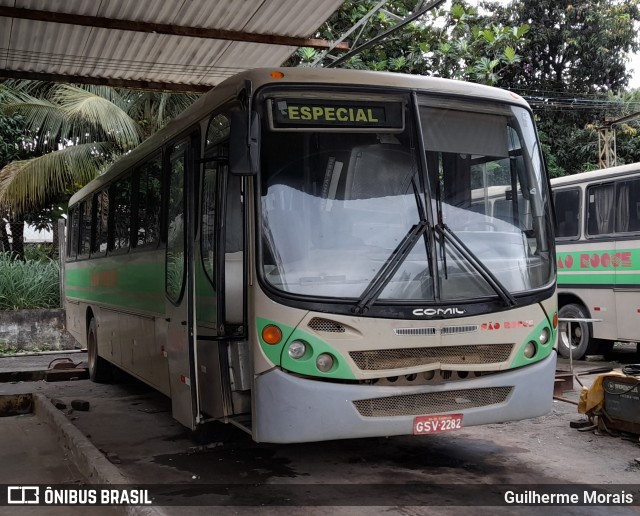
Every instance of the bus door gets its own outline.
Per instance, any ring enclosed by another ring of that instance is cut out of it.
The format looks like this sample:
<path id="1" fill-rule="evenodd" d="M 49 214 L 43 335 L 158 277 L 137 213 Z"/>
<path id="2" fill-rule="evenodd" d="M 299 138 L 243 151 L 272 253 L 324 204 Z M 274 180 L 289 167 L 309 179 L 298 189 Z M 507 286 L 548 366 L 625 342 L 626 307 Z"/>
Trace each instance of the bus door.
<path id="1" fill-rule="evenodd" d="M 199 247 L 196 251 L 196 271 L 198 327 L 198 342 L 197 347 L 201 410 L 207 416 L 217 419 L 230 419 L 237 424 L 237 416 L 251 414 L 250 394 L 249 348 L 244 336 L 245 306 L 244 210 L 242 178 L 228 174 L 228 168 L 224 162 L 208 162 L 205 157 L 202 185 L 201 213 Z"/>
<path id="2" fill-rule="evenodd" d="M 197 395 L 196 361 L 194 348 L 195 332 L 194 327 L 193 236 L 194 183 L 193 174 L 193 156 L 192 139 L 187 138 L 176 143 L 170 148 L 169 157 L 167 224 L 167 241 L 165 259 L 165 298 L 167 329 L 167 353 L 173 417 L 187 427 L 194 430 L 199 412 L 199 403 Z"/>
<path id="3" fill-rule="evenodd" d="M 199 229 L 195 254 L 197 325 L 197 354 L 200 409 L 206 417 L 228 420 L 245 427 L 247 416 L 251 411 L 250 391 L 249 348 L 244 336 L 246 279 L 245 266 L 244 192 L 241 177 L 229 175 L 228 157 L 229 153 L 229 117 L 226 111 L 212 116 L 207 132 L 200 187 Z"/>

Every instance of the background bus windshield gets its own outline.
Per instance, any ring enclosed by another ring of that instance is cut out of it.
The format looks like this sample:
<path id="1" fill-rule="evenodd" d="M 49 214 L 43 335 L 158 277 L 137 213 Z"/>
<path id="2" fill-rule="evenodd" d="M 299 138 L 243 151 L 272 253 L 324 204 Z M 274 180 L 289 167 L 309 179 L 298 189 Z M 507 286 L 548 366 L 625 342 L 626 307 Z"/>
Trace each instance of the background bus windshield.
<path id="1" fill-rule="evenodd" d="M 547 286 L 552 280 L 551 238 L 548 196 L 530 115 L 526 110 L 507 105 L 470 105 L 420 97 L 418 110 L 424 143 L 420 146 L 409 99 L 383 98 L 368 102 L 344 96 L 332 106 L 328 95 L 317 95 L 319 100 L 286 104 L 286 95 L 280 94 L 265 105 L 265 112 L 279 105 L 279 113 L 266 112 L 261 151 L 261 216 L 263 275 L 270 285 L 284 292 L 315 297 L 358 299 L 415 226 L 426 220 L 431 228 L 412 242 L 412 248 L 379 295 L 378 301 L 433 301 L 470 300 L 496 296 L 496 289 L 489 284 L 477 268 L 489 269 L 507 291 L 517 293 Z M 465 243 L 479 266 L 455 249 L 433 226 L 440 221 Z M 419 149 L 424 147 L 427 173 L 422 176 Z M 343 114 L 341 125 L 333 122 L 336 114 Z M 431 192 L 429 204 L 424 190 Z"/>

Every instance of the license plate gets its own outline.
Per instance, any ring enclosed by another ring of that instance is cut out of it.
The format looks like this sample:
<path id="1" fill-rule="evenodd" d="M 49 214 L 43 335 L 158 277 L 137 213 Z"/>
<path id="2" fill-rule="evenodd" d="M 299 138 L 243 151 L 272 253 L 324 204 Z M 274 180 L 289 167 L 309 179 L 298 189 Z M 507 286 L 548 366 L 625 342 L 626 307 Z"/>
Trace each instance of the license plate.
<path id="1" fill-rule="evenodd" d="M 445 415 L 416 416 L 414 419 L 413 431 L 414 435 L 430 434 L 447 432 L 457 430 L 462 428 L 463 414 L 449 414 Z"/>

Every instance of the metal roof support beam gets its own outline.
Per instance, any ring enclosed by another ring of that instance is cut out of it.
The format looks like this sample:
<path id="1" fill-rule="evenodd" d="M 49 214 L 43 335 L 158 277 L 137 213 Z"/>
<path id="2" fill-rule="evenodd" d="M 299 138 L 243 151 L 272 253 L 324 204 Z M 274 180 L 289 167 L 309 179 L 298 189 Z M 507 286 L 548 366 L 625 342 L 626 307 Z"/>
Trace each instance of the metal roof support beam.
<path id="1" fill-rule="evenodd" d="M 334 67 L 341 63 L 358 54 L 364 50 L 373 46 L 390 35 L 407 25 L 430 10 L 436 8 L 446 0 L 434 0 L 423 7 L 400 22 L 375 36 L 365 43 L 341 56 L 333 62 L 328 64 L 327 67 Z"/>
<path id="2" fill-rule="evenodd" d="M 320 49 L 326 49 L 331 47 L 332 43 L 326 40 L 269 34 L 261 34 L 209 28 L 204 28 L 118 19 L 36 10 L 30 9 L 0 6 L 0 17 L 24 19 L 55 23 L 119 30 L 201 38 L 300 47 L 308 47 Z M 346 43 L 339 43 L 334 47 L 343 50 L 348 50 L 350 46 Z"/>
<path id="3" fill-rule="evenodd" d="M 608 168 L 616 165 L 617 158 L 616 153 L 616 137 L 615 128 L 607 126 L 598 129 L 598 162 L 600 168 Z"/>
<path id="4" fill-rule="evenodd" d="M 371 16 L 372 16 L 386 4 L 388 0 L 380 0 L 376 5 L 344 34 L 330 46 L 311 63 L 311 66 L 315 66 L 319 64 L 330 52 L 336 48 L 340 49 L 339 44 L 345 39 L 354 31 L 359 27 L 367 22 Z"/>
<path id="5" fill-rule="evenodd" d="M 214 87 L 207 85 L 203 85 L 179 83 L 171 83 L 154 81 L 136 80 L 69 75 L 11 70 L 2 69 L 0 72 L 0 78 L 9 79 L 22 79 L 82 84 L 103 85 L 120 88 L 137 89 L 151 91 L 162 91 L 178 93 L 205 93 Z"/>
<path id="6" fill-rule="evenodd" d="M 600 168 L 605 168 L 612 167 L 617 165 L 616 127 L 622 125 L 640 118 L 640 112 L 637 112 L 614 120 L 610 117 L 605 117 L 604 122 L 604 126 L 597 129 L 598 133 L 598 160 Z"/>

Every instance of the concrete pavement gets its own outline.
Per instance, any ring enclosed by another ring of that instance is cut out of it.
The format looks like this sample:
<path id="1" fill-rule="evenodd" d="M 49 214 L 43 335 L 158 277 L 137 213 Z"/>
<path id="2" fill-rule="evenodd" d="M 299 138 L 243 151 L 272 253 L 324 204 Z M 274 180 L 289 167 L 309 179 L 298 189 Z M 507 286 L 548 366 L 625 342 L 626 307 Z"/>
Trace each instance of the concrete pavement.
<path id="1" fill-rule="evenodd" d="M 0 383 L 0 394 L 35 393 L 35 415 L 15 416 L 3 419 L 11 422 L 12 443 L 0 447 L 0 464 L 9 465 L 1 470 L 7 481 L 14 478 L 33 483 L 95 483 L 149 482 L 171 486 L 222 485 L 226 483 L 287 485 L 291 482 L 338 482 L 353 478 L 374 484 L 380 483 L 380 474 L 395 458 L 402 459 L 389 470 L 407 475 L 414 471 L 404 449 L 416 449 L 411 457 L 419 457 L 428 442 L 432 453 L 442 446 L 460 445 L 465 439 L 464 434 L 425 439 L 359 440 L 348 443 L 313 443 L 306 445 L 277 446 L 253 443 L 248 436 L 227 426 L 230 434 L 214 437 L 210 447 L 198 447 L 185 429 L 170 417 L 170 400 L 136 381 L 106 386 L 92 383 L 87 380 L 58 382 L 43 381 Z M 53 357 L 47 355 L 39 357 L 0 358 L 0 372 L 28 367 L 33 371 L 49 365 Z M 555 417 L 557 428 L 568 426 L 567 418 L 579 418 L 573 406 L 560 403 L 554 409 L 555 414 L 527 426 L 540 428 Z M 92 404 L 89 412 L 58 410 L 50 402 L 50 398 L 59 398 L 69 406 L 72 399 L 85 399 Z M 34 514 L 85 514 L 75 508 L 36 508 Z M 604 367 L 603 362 L 575 362 L 575 372 Z M 370 459 L 374 467 L 370 469 L 352 461 L 351 457 L 360 455 Z M 128 512 L 162 513 L 165 509 L 136 507 Z M 481 466 L 479 461 L 473 468 L 460 472 L 475 479 Z M 445 471 L 450 471 L 452 462 L 448 451 L 444 456 Z M 217 506 L 215 511 L 238 513 L 238 509 Z M 191 506 L 187 514 L 200 514 L 205 508 Z M 122 508 L 106 507 L 107 513 L 123 513 Z M 625 473 L 620 473 L 612 481 L 621 483 L 627 477 Z M 515 425 L 507 424 L 488 431 L 499 432 Z M 436 467 L 437 455 L 428 459 L 429 467 Z M 476 429 L 465 432 L 484 435 L 487 430 Z M 576 400 L 578 391 L 571 391 L 565 397 Z M 345 479 L 338 479 L 334 476 L 338 470 L 344 471 Z M 309 514 L 322 514 L 323 510 L 310 508 Z M 79 363 L 81 355 L 73 354 L 70 359 Z M 589 384 L 593 377 L 582 376 L 583 383 Z M 567 447 L 575 440 L 574 434 L 569 434 Z M 477 457 L 482 460 L 489 455 L 483 450 Z M 249 514 L 252 508 L 244 507 L 239 512 Z M 45 457 L 48 463 L 43 466 L 39 457 Z M 427 472 L 422 462 L 418 470 Z M 176 514 L 176 506 L 167 510 Z M 101 514 L 91 507 L 91 514 Z M 469 461 L 466 451 L 463 464 Z M 481 474 L 490 475 L 493 471 L 489 470 Z M 107 455 L 117 464 L 108 462 Z"/>
<path id="2" fill-rule="evenodd" d="M 91 442 L 88 438 L 71 423 L 69 418 L 73 411 L 70 407 L 63 412 L 52 404 L 51 397 L 44 393 L 55 383 L 38 380 L 53 364 L 63 362 L 76 364 L 80 368 L 86 365 L 86 353 L 39 353 L 0 358 L 0 378 L 29 378 L 35 381 L 14 380 L 0 383 L 0 397 L 9 400 L 15 395 L 32 394 L 32 411 L 24 414 L 0 417 L 1 430 L 0 449 L 0 484 L 19 485 L 71 485 L 104 484 L 127 485 L 129 481 Z M 161 512 L 155 508 L 133 507 L 90 507 L 91 516 L 109 516 L 118 514 L 148 516 L 161 516 Z M 52 515 L 87 514 L 87 507 L 27 507 L 19 508 L 21 514 Z M 14 514 L 18 507 L 0 507 L 0 514 Z M 63 388 L 78 382 L 66 381 L 57 385 Z"/>

